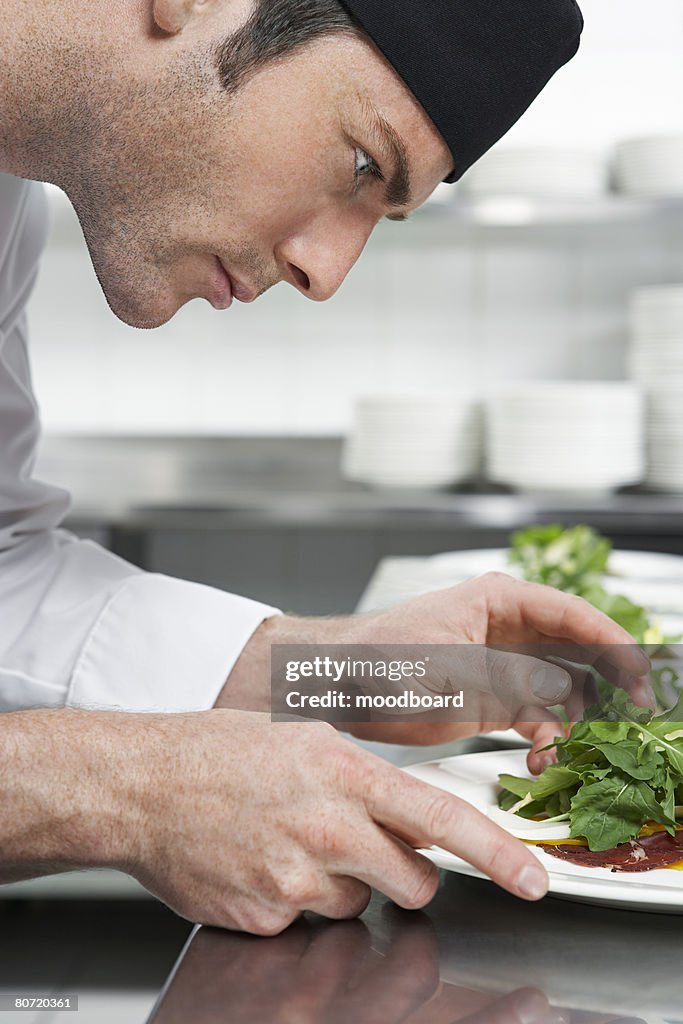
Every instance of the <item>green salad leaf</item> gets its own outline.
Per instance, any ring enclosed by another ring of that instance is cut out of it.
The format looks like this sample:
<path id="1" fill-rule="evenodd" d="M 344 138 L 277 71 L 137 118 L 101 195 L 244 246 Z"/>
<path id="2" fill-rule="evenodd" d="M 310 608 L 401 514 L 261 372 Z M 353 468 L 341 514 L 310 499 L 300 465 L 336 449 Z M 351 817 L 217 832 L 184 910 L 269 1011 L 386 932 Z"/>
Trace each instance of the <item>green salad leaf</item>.
<path id="1" fill-rule="evenodd" d="M 683 804 L 683 693 L 674 709 L 654 717 L 651 710 L 634 705 L 624 691 L 597 679 L 601 702 L 586 711 L 583 720 L 575 724 L 567 736 L 556 740 L 557 764 L 548 766 L 536 780 L 501 775 L 500 807 L 526 817 L 568 818 L 572 837 L 585 837 L 591 850 L 606 850 L 636 837 L 647 820 L 657 822 L 673 834 L 676 827 L 676 806 Z M 624 628 L 651 656 L 666 652 L 666 646 L 682 638 L 664 636 L 659 624 L 651 619 L 646 608 L 604 587 L 612 547 L 610 541 L 588 526 L 580 525 L 567 529 L 558 524 L 529 527 L 511 537 L 510 560 L 528 581 L 541 583 L 580 596 Z M 678 675 L 669 665 L 653 669 L 650 677 L 660 710 L 671 702 L 670 694 L 677 692 Z"/>
<path id="2" fill-rule="evenodd" d="M 645 823 L 651 821 L 661 824 L 673 836 L 676 828 L 675 808 L 678 799 L 683 793 L 683 696 L 673 710 L 653 718 L 652 711 L 634 705 L 623 690 L 609 688 L 601 687 L 603 701 L 587 711 L 585 719 L 574 724 L 568 736 L 556 739 L 558 763 L 547 767 L 536 780 L 501 774 L 499 805 L 524 817 L 568 817 L 571 836 L 585 838 L 591 851 L 606 850 L 636 837 Z"/>
<path id="3" fill-rule="evenodd" d="M 594 584 L 599 586 L 602 576 L 606 572 L 612 543 L 589 527 L 581 525 L 569 529 L 557 524 L 530 527 L 511 536 L 510 560 L 521 567 L 526 580 L 546 584 L 569 593 L 582 593 L 585 588 Z"/>
<path id="4" fill-rule="evenodd" d="M 645 783 L 630 779 L 621 773 L 617 772 L 588 786 L 582 786 L 571 800 L 570 809 L 571 835 L 575 837 L 584 836 L 588 839 L 590 849 L 596 851 L 609 849 L 635 838 L 647 820 L 659 821 L 664 815 L 651 788 Z"/>
<path id="5" fill-rule="evenodd" d="M 609 573 L 609 559 L 612 548 L 610 541 L 588 526 L 580 525 L 566 529 L 558 524 L 534 526 L 512 534 L 509 557 L 511 563 L 518 566 L 526 580 L 552 586 L 565 592 L 580 596 L 613 619 L 643 645 L 658 647 L 680 638 L 665 638 L 657 624 L 652 622 L 646 609 L 636 604 L 624 595 L 615 594 L 604 587 L 604 576 Z"/>
<path id="6" fill-rule="evenodd" d="M 666 651 L 667 645 L 678 642 L 683 638 L 665 636 L 658 622 L 652 619 L 647 610 L 623 595 L 613 593 L 604 586 L 604 577 L 609 574 L 609 562 L 612 546 L 609 540 L 588 526 L 578 525 L 568 529 L 559 524 L 531 526 L 511 536 L 509 558 L 511 563 L 519 567 L 525 580 L 552 586 L 565 592 L 580 596 L 621 626 L 652 656 Z M 660 708 L 668 706 L 667 691 L 679 681 L 676 673 L 669 669 L 659 668 L 651 673 L 651 683 Z"/>

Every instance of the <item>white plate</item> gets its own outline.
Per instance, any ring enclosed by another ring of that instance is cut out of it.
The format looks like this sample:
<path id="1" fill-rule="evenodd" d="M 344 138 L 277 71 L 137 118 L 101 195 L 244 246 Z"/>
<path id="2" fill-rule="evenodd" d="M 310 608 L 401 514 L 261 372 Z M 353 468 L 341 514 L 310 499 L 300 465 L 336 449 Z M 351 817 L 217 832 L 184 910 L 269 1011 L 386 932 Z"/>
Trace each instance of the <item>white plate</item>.
<path id="1" fill-rule="evenodd" d="M 534 847 L 529 846 L 546 868 L 549 876 L 549 894 L 578 902 L 592 903 L 631 910 L 683 914 L 683 872 L 661 869 L 636 874 L 614 873 L 607 869 L 583 867 L 559 860 Z M 507 750 L 464 755 L 413 765 L 405 769 L 411 775 L 456 795 L 486 814 L 490 808 L 497 806 L 498 774 L 502 772 L 526 776 L 525 751 Z M 460 858 L 443 850 L 433 848 L 422 852 L 440 867 L 461 874 L 482 878 L 487 877 Z"/>
<path id="2" fill-rule="evenodd" d="M 610 555 L 609 563 L 612 577 L 628 577 L 633 584 L 639 579 L 654 581 L 675 581 L 683 584 L 683 556 L 654 552 L 615 550 Z M 478 575 L 490 571 L 503 571 L 513 575 L 518 571 L 508 562 L 508 549 L 496 548 L 487 548 L 444 553 L 424 559 L 414 559 L 444 575 L 450 573 L 464 577 Z"/>
<path id="3" fill-rule="evenodd" d="M 508 562 L 506 549 L 486 549 L 446 553 L 425 558 L 393 557 L 381 562 L 362 598 L 358 610 L 367 611 L 389 607 L 413 597 L 460 583 L 490 571 L 501 571 L 519 579 L 519 569 Z M 683 634 L 683 557 L 656 553 L 616 551 L 609 558 L 614 574 L 604 577 L 604 585 L 611 593 L 624 593 L 632 600 L 649 608 L 667 635 Z"/>

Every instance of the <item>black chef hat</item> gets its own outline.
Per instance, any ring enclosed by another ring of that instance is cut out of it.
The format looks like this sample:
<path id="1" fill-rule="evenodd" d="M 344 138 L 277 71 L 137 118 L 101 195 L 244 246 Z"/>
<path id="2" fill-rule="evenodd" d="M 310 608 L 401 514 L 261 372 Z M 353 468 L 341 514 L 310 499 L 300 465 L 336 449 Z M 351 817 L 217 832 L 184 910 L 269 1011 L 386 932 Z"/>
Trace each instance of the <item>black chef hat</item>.
<path id="1" fill-rule="evenodd" d="M 456 167 L 447 180 L 455 181 L 512 127 L 557 70 L 575 55 L 584 22 L 576 0 L 342 0 L 422 105 L 442 135 L 453 156 Z"/>

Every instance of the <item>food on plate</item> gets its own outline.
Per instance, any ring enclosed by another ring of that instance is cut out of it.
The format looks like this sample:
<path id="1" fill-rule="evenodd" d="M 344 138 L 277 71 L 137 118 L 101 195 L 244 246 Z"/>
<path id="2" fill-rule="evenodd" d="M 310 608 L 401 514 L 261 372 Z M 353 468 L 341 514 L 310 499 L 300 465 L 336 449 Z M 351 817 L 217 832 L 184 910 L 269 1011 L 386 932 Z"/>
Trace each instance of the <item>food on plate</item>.
<path id="1" fill-rule="evenodd" d="M 588 526 L 580 525 L 567 529 L 557 524 L 530 527 L 511 536 L 510 562 L 520 567 L 525 580 L 549 585 L 568 593 L 577 594 L 606 614 L 630 633 L 636 641 L 652 650 L 675 640 L 664 636 L 658 623 L 651 619 L 646 609 L 636 604 L 626 597 L 607 590 L 604 586 L 604 576 L 609 574 L 609 562 L 612 546 L 609 540 Z"/>
<path id="2" fill-rule="evenodd" d="M 512 535 L 509 557 L 511 563 L 517 566 L 527 581 L 540 583 L 580 596 L 621 626 L 653 657 L 667 654 L 667 645 L 680 641 L 681 637 L 665 636 L 659 623 L 651 617 L 646 608 L 636 604 L 627 597 L 604 588 L 604 578 L 610 575 L 609 562 L 612 546 L 609 540 L 588 526 L 578 525 L 568 529 L 558 524 L 529 527 Z M 671 702 L 665 691 L 671 687 L 676 688 L 679 680 L 678 675 L 670 666 L 653 667 L 651 682 L 659 707 L 663 709 Z"/>
<path id="3" fill-rule="evenodd" d="M 642 872 L 658 868 L 683 866 L 683 832 L 677 832 L 674 837 L 665 832 L 654 833 L 644 835 L 607 851 L 592 851 L 585 845 L 571 845 L 564 843 L 551 844 L 539 843 L 539 848 L 552 855 L 566 861 L 582 866 L 607 868 L 615 872 Z"/>
<path id="4" fill-rule="evenodd" d="M 532 582 L 539 582 L 570 593 L 582 594 L 587 588 L 601 584 L 603 575 L 608 572 L 609 557 L 611 552 L 611 542 L 588 526 L 580 525 L 568 529 L 558 524 L 529 527 L 513 534 L 510 540 L 510 561 L 520 567 L 525 578 Z"/>
<path id="5" fill-rule="evenodd" d="M 601 703 L 587 710 L 584 719 L 574 724 L 567 736 L 556 739 L 557 763 L 550 765 L 535 779 L 500 774 L 499 809 L 491 816 L 525 841 L 535 843 L 558 856 L 588 864 L 613 867 L 617 870 L 643 870 L 664 865 L 662 861 L 672 855 L 669 863 L 683 859 L 683 835 L 680 853 L 673 857 L 679 846 L 679 829 L 683 829 L 683 695 L 674 709 L 656 717 L 650 710 L 634 705 L 623 690 L 603 688 Z M 609 850 L 609 857 L 590 858 L 587 853 L 602 854 Z M 669 835 L 671 843 L 657 837 Z M 586 852 L 577 852 L 585 845 Z"/>

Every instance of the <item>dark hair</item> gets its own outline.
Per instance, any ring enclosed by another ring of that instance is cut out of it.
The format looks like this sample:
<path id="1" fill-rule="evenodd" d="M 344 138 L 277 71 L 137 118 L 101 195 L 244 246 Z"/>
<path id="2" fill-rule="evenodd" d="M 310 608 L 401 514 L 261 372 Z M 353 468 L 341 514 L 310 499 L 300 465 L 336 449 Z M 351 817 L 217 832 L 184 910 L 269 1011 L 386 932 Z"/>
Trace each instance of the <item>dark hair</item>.
<path id="1" fill-rule="evenodd" d="M 321 37 L 340 32 L 360 34 L 360 29 L 339 0 L 257 0 L 255 8 L 243 26 L 216 48 L 216 62 L 221 83 L 228 92 L 235 92 L 248 77 L 274 60 L 287 56 L 303 45 Z"/>

